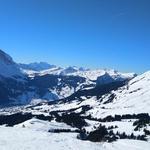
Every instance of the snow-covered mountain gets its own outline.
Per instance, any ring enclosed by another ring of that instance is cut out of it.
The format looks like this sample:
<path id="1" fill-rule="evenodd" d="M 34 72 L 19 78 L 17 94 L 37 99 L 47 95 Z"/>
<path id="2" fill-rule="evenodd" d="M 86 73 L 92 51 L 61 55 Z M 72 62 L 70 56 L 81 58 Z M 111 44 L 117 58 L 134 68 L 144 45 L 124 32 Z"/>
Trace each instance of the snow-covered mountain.
<path id="1" fill-rule="evenodd" d="M 17 77 L 22 77 L 23 75 L 23 73 L 21 71 L 20 66 L 19 68 L 18 64 L 16 64 L 10 56 L 1 50 L 0 51 L 0 76 L 8 78 Z"/>
<path id="2" fill-rule="evenodd" d="M 0 86 L 1 84 L 0 93 L 0 104 L 5 102 L 15 104 L 26 104 L 31 102 L 36 100 L 34 99 L 41 99 L 50 101 L 55 100 L 62 99 L 67 97 L 82 89 L 89 88 L 94 88 L 101 81 L 99 81 L 103 76 L 103 84 L 108 83 L 108 76 L 114 80 L 114 82 L 123 81 L 129 80 L 135 77 L 135 73 L 121 73 L 114 70 L 101 70 L 99 69 L 95 70 L 91 70 L 82 68 L 74 67 L 68 67 L 64 68 L 53 66 L 55 65 L 50 65 L 46 63 L 32 63 L 27 65 L 23 64 L 19 64 L 15 63 L 11 57 L 7 54 L 1 50 L 0 53 L 0 67 L 1 71 L 0 73 L 1 77 Z"/>
<path id="3" fill-rule="evenodd" d="M 57 102 L 53 105 L 45 105 L 49 106 L 51 111 L 55 111 L 60 110 L 58 111 L 64 110 L 68 110 L 78 108 L 82 106 L 88 105 L 92 108 L 90 110 L 86 111 L 86 115 L 90 114 L 91 115 L 96 118 L 100 118 L 105 117 L 111 114 L 111 115 L 115 116 L 116 115 L 128 114 L 149 113 L 150 115 L 150 71 L 147 72 L 134 78 L 128 82 L 123 86 L 120 87 L 115 90 L 112 90 L 107 93 L 107 91 L 105 94 L 101 95 L 101 91 L 97 91 L 96 95 L 95 96 L 94 89 L 99 88 L 99 87 L 90 88 L 89 90 L 87 87 L 86 92 L 89 93 L 92 88 L 94 95 L 90 97 L 90 98 L 84 97 L 86 96 L 81 95 L 81 97 L 75 98 L 78 96 L 76 96 L 70 101 L 64 101 L 64 99 L 61 100 Z M 110 85 L 112 86 L 113 84 L 116 85 L 116 83 L 112 82 L 112 83 L 105 85 L 102 86 L 103 89 Z M 40 106 L 41 110 L 46 108 L 50 109 L 44 105 L 42 107 Z M 85 90 L 86 89 L 81 89 L 80 91 Z M 97 97 L 97 92 L 99 95 L 99 97 Z"/>
<path id="4" fill-rule="evenodd" d="M 12 127 L 0 127 L 3 136 L 7 138 L 11 136 L 11 140 L 7 141 L 12 144 L 14 139 L 13 137 L 15 133 L 18 136 L 14 136 L 21 142 L 26 141 L 23 146 L 26 148 L 26 144 L 34 150 L 36 148 L 31 144 L 36 144 L 36 142 L 40 142 L 41 138 L 44 139 L 43 142 L 48 145 L 50 139 L 51 147 L 59 149 L 63 148 L 72 150 L 78 148 L 86 149 L 119 150 L 130 149 L 137 150 L 149 150 L 150 144 L 150 82 L 150 72 L 147 72 L 134 78 L 127 82 L 122 85 L 118 84 L 117 86 L 113 79 L 106 75 L 110 81 L 105 84 L 100 83 L 98 86 L 91 88 L 86 88 L 87 96 L 79 95 L 80 97 L 74 96 L 68 101 L 65 99 L 53 102 L 40 102 L 39 104 L 24 106 L 26 107 L 18 107 L 4 108 L 0 110 L 0 116 L 1 124 L 8 124 L 8 126 L 14 126 Z M 35 143 L 29 144 L 28 141 L 32 137 L 37 140 Z M 24 141 L 20 140 L 20 137 L 18 133 L 22 133 Z M 40 143 L 39 145 L 40 149 L 44 148 Z M 14 144 L 14 147 L 18 149 L 17 144 Z M 103 75 L 101 79 L 98 80 L 103 81 Z M 116 83 L 122 83 L 120 80 Z M 12 134 L 8 136 L 9 131 Z M 81 89 L 80 91 L 84 91 L 85 89 Z M 28 134 L 32 132 L 32 136 Z M 104 93 L 101 90 L 103 89 Z M 89 93 L 91 94 L 89 97 Z M 10 120 L 7 118 L 11 118 Z M 86 142 L 91 141 L 93 142 Z M 96 142 L 98 143 L 91 143 Z"/>
<path id="5" fill-rule="evenodd" d="M 122 73 L 112 69 L 113 70 L 109 69 L 96 69 L 94 70 L 81 68 L 75 67 L 68 67 L 64 68 L 60 67 L 55 67 L 53 68 L 41 71 L 28 70 L 24 70 L 28 75 L 32 77 L 33 75 L 33 78 L 36 74 L 37 75 L 41 76 L 49 74 L 51 75 L 55 75 L 72 76 L 79 76 L 85 78 L 89 80 L 96 81 L 98 77 L 99 77 L 107 73 L 108 74 L 113 78 L 116 80 L 131 79 L 137 75 L 134 73 Z"/>

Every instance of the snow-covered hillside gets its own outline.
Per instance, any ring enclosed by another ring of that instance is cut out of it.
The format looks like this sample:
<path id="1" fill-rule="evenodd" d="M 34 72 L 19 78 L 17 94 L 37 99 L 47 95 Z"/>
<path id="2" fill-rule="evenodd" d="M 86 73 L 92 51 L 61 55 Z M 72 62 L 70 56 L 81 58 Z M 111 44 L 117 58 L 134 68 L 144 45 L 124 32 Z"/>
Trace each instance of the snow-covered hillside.
<path id="1" fill-rule="evenodd" d="M 110 114 L 114 115 L 117 114 L 132 114 L 145 113 L 145 112 L 150 114 L 150 71 L 138 76 L 130 81 L 129 82 L 128 84 L 116 91 L 112 91 L 111 94 L 107 95 L 103 97 L 103 101 L 101 105 L 102 106 L 97 107 L 93 112 L 93 116 L 106 116 Z M 113 98 L 112 102 L 106 104 L 104 103 L 108 101 L 112 94 L 113 94 L 114 98 Z M 101 109 L 101 107 L 105 107 L 105 111 L 104 109 Z"/>
<path id="2" fill-rule="evenodd" d="M 53 149 L 60 150 L 80 150 L 78 149 L 85 150 L 127 150 L 125 149 L 134 150 L 149 150 L 150 144 L 150 142 L 141 141 L 129 140 L 121 140 L 111 143 L 94 143 L 86 141 L 82 141 L 76 138 L 77 134 L 75 133 L 48 133 L 47 131 L 43 131 L 45 125 L 43 126 L 43 122 L 40 123 L 40 122 L 39 120 L 39 125 L 44 127 L 39 129 L 38 128 L 34 128 L 34 125 L 32 128 L 14 127 L 0 127 L 0 134 L 1 132 L 0 141 L 0 149 L 3 150 L 20 150 L 20 148 L 23 150 L 49 150 Z M 57 126 L 56 122 L 53 126 L 53 127 Z M 52 126 L 48 126 L 48 122 L 47 124 L 47 128 Z"/>

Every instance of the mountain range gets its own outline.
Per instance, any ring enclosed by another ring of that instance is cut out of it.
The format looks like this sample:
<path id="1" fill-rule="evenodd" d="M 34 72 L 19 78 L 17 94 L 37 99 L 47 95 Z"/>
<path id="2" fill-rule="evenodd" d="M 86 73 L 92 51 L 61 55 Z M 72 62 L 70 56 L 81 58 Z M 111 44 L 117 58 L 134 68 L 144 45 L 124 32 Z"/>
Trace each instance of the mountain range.
<path id="1" fill-rule="evenodd" d="M 133 73 L 123 73 L 115 70 L 105 69 L 95 69 L 95 70 L 80 68 L 74 66 L 64 68 L 57 66 L 44 63 L 18 64 L 7 54 L 0 49 L 0 103 L 1 107 L 0 112 L 0 129 L 5 142 L 9 142 L 7 149 L 10 149 L 9 145 L 13 145 L 14 150 L 19 149 L 18 140 L 23 144 L 23 148 L 27 146 L 34 150 L 36 149 L 35 145 L 40 149 L 44 149 L 49 150 L 50 147 L 59 150 L 63 149 L 70 150 L 80 149 L 87 150 L 87 149 L 96 150 L 100 149 L 105 150 L 123 150 L 127 149 L 138 150 L 149 150 L 150 144 L 150 70 L 140 75 Z M 0 141 L 3 139 L 0 136 Z"/>
<path id="2" fill-rule="evenodd" d="M 95 70 L 91 70 L 82 68 L 74 67 L 65 67 L 67 68 L 58 67 L 54 65 L 50 65 L 47 63 L 42 62 L 38 63 L 23 64 L 19 64 L 15 63 L 11 57 L 0 49 L 0 86 L 1 84 L 0 93 L 0 104 L 4 105 L 5 104 L 15 105 L 18 104 L 28 104 L 36 99 L 41 99 L 50 101 L 62 99 L 72 95 L 76 92 L 86 88 L 93 88 L 97 85 L 101 85 L 106 84 L 113 82 L 114 83 L 121 82 L 129 80 L 137 75 L 133 73 L 121 73 L 117 71 L 113 70 L 101 70 L 99 69 Z"/>

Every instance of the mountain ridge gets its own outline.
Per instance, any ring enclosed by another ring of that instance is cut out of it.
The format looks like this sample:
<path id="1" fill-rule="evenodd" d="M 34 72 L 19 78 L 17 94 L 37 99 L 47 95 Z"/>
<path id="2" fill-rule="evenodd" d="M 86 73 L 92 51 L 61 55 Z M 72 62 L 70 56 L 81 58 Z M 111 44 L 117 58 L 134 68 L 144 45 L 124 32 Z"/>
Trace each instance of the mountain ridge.
<path id="1" fill-rule="evenodd" d="M 98 80 L 96 79 L 102 77 L 103 75 L 106 79 L 105 74 L 107 74 L 112 78 L 113 78 L 114 82 L 120 81 L 129 80 L 137 76 L 133 73 L 121 73 L 117 71 L 113 70 L 91 70 L 82 68 L 74 67 L 76 66 L 63 68 L 54 65 L 50 65 L 46 63 L 40 62 L 42 63 L 32 63 L 28 65 L 20 64 L 15 63 L 11 57 L 7 54 L 1 50 L 0 53 L 0 69 L 3 71 L 0 73 L 1 77 L 0 86 L 1 84 L 0 92 L 4 94 L 0 94 L 0 100 L 5 101 L 13 102 L 15 104 L 27 104 L 31 102 L 32 100 L 37 99 L 50 100 L 48 101 L 54 100 L 58 100 L 70 96 L 74 93 L 86 87 L 87 88 L 91 88 L 96 86 Z M 108 83 L 107 78 L 103 84 Z M 35 70 L 31 70 L 31 68 L 33 69 Z M 41 70 L 39 71 L 36 70 Z"/>

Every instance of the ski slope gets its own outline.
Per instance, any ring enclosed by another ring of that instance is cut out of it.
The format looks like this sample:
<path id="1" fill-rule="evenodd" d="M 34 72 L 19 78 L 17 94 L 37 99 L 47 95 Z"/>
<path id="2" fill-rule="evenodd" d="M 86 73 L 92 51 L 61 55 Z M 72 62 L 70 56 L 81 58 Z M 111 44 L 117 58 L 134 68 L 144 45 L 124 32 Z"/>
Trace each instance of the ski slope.
<path id="1" fill-rule="evenodd" d="M 58 126 L 66 127 L 67 126 L 62 124 L 60 125 L 56 124 L 50 125 L 46 122 L 35 120 L 31 120 L 33 121 L 27 122 L 25 124 L 25 128 L 20 125 L 15 127 L 7 127 L 1 126 L 0 129 L 1 136 L 0 137 L 0 149 L 3 150 L 54 150 L 52 149 L 61 150 L 80 150 L 78 149 L 85 150 L 124 150 L 128 149 L 135 150 L 149 150 L 150 144 L 150 142 L 139 141 L 133 140 L 119 140 L 115 142 L 111 143 L 94 143 L 87 141 L 83 141 L 79 140 L 76 138 L 77 134 L 75 133 L 60 133 L 62 134 L 56 133 L 50 133 L 45 130 L 45 128 L 52 128 Z M 38 126 L 32 125 L 29 124 L 37 121 L 38 122 Z"/>

